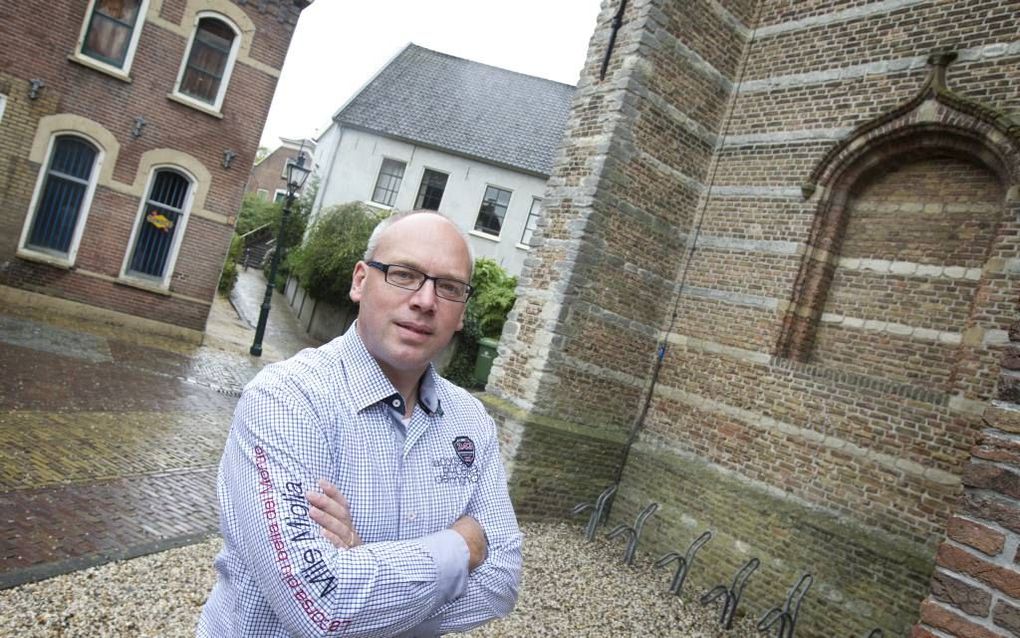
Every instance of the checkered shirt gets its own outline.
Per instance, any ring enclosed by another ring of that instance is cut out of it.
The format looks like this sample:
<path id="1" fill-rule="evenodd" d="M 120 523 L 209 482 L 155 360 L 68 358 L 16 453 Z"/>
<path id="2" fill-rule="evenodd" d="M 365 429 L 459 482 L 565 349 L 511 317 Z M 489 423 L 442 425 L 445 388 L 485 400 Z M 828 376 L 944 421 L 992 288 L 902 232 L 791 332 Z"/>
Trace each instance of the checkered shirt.
<path id="1" fill-rule="evenodd" d="M 224 548 L 214 563 L 219 578 L 203 610 L 197 636 L 425 636 L 464 631 L 510 612 L 516 600 L 522 560 L 522 539 L 509 498 L 494 423 L 477 399 L 438 376 L 430 364 L 420 384 L 419 401 L 406 428 L 400 419 L 406 406 L 354 329 L 320 348 L 305 350 L 289 360 L 268 366 L 247 386 L 237 406 L 220 467 L 218 485 Z M 365 544 L 349 550 L 334 549 L 309 517 L 304 491 L 316 489 L 320 477 L 333 482 L 349 501 L 354 525 Z M 468 575 L 466 542 L 448 527 L 464 514 L 477 519 L 488 539 L 488 558 Z"/>

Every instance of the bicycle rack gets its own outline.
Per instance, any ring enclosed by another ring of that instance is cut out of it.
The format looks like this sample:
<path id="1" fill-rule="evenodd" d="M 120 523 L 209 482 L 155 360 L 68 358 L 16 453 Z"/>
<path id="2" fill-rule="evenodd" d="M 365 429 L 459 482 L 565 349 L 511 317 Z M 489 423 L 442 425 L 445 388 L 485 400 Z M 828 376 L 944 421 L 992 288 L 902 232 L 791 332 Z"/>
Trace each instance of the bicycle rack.
<path id="1" fill-rule="evenodd" d="M 732 585 L 728 588 L 723 584 L 718 585 L 707 592 L 700 599 L 701 605 L 708 605 L 721 598 L 723 599 L 720 617 L 720 624 L 727 630 L 732 628 L 735 613 L 748 578 L 760 565 L 760 560 L 752 557 L 735 575 Z"/>
<path id="2" fill-rule="evenodd" d="M 650 504 L 638 515 L 634 526 L 629 526 L 625 524 L 620 524 L 606 535 L 609 539 L 613 539 L 624 534 L 629 537 L 629 542 L 625 551 L 624 557 L 622 562 L 629 565 L 633 564 L 637 546 L 644 525 L 647 520 L 659 507 L 658 503 L 654 502 Z"/>
<path id="3" fill-rule="evenodd" d="M 789 591 L 785 602 L 782 608 L 772 608 L 758 621 L 757 628 L 760 633 L 768 633 L 773 626 L 778 625 L 774 638 L 793 638 L 794 631 L 801 603 L 805 595 L 813 583 L 813 576 L 806 572 Z"/>
<path id="4" fill-rule="evenodd" d="M 571 514 L 576 515 L 589 509 L 593 510 L 585 528 L 585 537 L 587 541 L 593 541 L 598 527 L 602 523 L 607 511 L 607 509 L 619 485 L 615 483 L 605 489 L 598 497 L 594 503 L 581 503 L 577 505 L 572 509 Z"/>
<path id="5" fill-rule="evenodd" d="M 671 552 L 666 554 L 655 563 L 655 567 L 665 567 L 671 562 L 675 560 L 678 564 L 676 571 L 669 589 L 675 595 L 679 596 L 686 578 L 693 563 L 696 554 L 713 536 L 712 531 L 706 531 L 693 542 L 689 547 L 685 555 L 681 556 L 678 552 Z"/>

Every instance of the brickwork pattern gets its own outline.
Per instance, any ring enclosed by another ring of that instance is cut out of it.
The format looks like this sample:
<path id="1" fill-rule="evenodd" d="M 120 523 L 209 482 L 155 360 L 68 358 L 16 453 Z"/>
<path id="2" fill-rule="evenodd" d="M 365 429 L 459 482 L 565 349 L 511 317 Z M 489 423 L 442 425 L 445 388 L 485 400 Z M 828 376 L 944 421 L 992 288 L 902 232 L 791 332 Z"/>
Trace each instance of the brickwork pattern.
<path id="1" fill-rule="evenodd" d="M 186 30 L 183 1 L 165 0 L 156 20 L 152 14 L 144 23 L 128 81 L 77 62 L 74 55 L 87 3 L 63 2 L 47 4 L 45 29 L 40 30 L 39 16 L 30 12 L 1 10 L 0 32 L 6 45 L 0 55 L 0 91 L 9 97 L 0 136 L 0 283 L 199 330 L 203 329 L 229 242 L 231 228 L 257 144 L 257 133 L 266 117 L 276 82 L 300 10 L 286 2 L 236 3 L 256 28 L 241 36 L 250 43 L 250 58 L 265 67 L 240 58 L 235 65 L 219 118 L 169 99 L 188 40 L 173 28 Z M 120 145 L 116 156 L 107 148 L 105 162 L 115 161 L 110 180 L 100 180 L 86 220 L 76 260 L 71 270 L 24 259 L 15 255 L 42 166 L 28 158 L 41 118 L 59 114 L 78 115 L 107 131 Z M 202 217 L 191 210 L 167 292 L 163 293 L 117 283 L 140 205 L 139 195 L 124 192 L 143 188 L 148 175 L 138 175 L 142 155 L 156 149 L 172 149 L 188 155 L 208 170 L 212 181 L 199 187 L 206 190 Z M 29 79 L 38 78 L 45 82 L 36 100 L 28 96 Z M 237 153 L 230 170 L 222 166 L 225 150 Z M 139 137 L 131 134 L 137 116 L 146 120 Z"/>
<path id="2" fill-rule="evenodd" d="M 593 37 L 561 152 L 547 188 L 544 213 L 490 380 L 489 393 L 525 412 L 512 457 L 531 455 L 528 419 L 548 418 L 573 424 L 558 431 L 605 436 L 626 434 L 643 407 L 658 340 L 668 346 L 641 435 L 627 462 L 616 514 L 631 518 L 652 499 L 664 506 L 648 537 L 656 550 L 681 549 L 708 526 L 726 540 L 701 564 L 722 582 L 753 552 L 770 556 L 770 576 L 748 592 L 750 605 L 776 604 L 799 571 L 819 570 L 821 585 L 808 599 L 798 634 L 823 637 L 836 622 L 862 635 L 877 625 L 900 636 L 920 617 L 939 620 L 918 631 L 998 636 L 1016 620 L 1015 600 L 972 592 L 978 578 L 934 567 L 937 547 L 952 516 L 1002 533 L 1020 522 L 1015 500 L 969 484 L 984 479 L 1005 490 L 1011 483 L 965 471 L 991 399 L 1020 401 L 1020 359 L 1006 338 L 1018 310 L 1020 143 L 1008 114 L 1018 112 L 1020 45 L 1009 17 L 1020 11 L 1016 0 L 939 3 L 917 0 L 710 1 L 698 6 L 671 0 L 630 1 L 604 81 L 597 78 L 615 6 L 605 8 Z M 930 600 L 921 606 L 933 572 L 943 593 L 1002 617 L 979 622 Z M 541 484 L 541 472 L 559 464 L 516 465 L 511 483 Z M 544 500 L 532 489 L 530 513 L 562 516 L 565 498 Z M 586 476 L 612 476 L 613 457 L 591 455 Z M 902 565 L 885 559 L 890 541 L 912 558 Z M 974 538 L 981 530 L 954 521 L 951 533 Z M 812 516 L 842 518 L 848 528 L 827 528 Z M 570 467 L 587 448 L 565 444 Z M 688 484 L 703 464 L 714 479 Z M 586 474 L 557 477 L 579 490 Z M 589 479 L 588 501 L 606 486 Z M 956 60 L 928 56 L 951 48 Z M 746 494 L 767 493 L 762 507 Z"/>

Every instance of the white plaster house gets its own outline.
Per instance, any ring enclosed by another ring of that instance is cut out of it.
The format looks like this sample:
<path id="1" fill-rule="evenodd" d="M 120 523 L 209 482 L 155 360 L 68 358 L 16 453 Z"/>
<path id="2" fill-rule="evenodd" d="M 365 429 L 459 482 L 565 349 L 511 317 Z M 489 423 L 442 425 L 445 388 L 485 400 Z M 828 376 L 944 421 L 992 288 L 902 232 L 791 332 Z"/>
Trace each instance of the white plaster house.
<path id="1" fill-rule="evenodd" d="M 519 275 L 529 249 L 530 236 L 541 207 L 541 198 L 565 127 L 574 87 L 470 61 L 408 44 L 335 114 L 331 125 L 318 139 L 313 164 L 321 182 L 313 211 L 356 200 L 387 209 L 435 208 L 468 231 L 476 257 L 489 257 L 500 263 L 510 274 Z"/>

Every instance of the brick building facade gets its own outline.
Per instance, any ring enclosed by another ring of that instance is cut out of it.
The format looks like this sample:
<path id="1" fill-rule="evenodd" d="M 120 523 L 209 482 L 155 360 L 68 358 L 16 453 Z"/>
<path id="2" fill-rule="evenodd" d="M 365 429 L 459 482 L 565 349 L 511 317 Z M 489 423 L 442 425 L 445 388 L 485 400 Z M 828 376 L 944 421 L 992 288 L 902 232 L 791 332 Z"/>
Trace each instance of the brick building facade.
<path id="1" fill-rule="evenodd" d="M 315 149 L 315 142 L 311 140 L 281 138 L 281 144 L 252 167 L 245 191 L 249 193 L 255 193 L 259 198 L 269 201 L 280 202 L 284 200 L 287 192 L 286 173 L 286 167 L 300 156 L 304 156 L 304 166 L 312 170 L 312 159 Z M 308 187 L 307 182 L 302 189 Z"/>
<path id="2" fill-rule="evenodd" d="M 544 212 L 485 397 L 501 424 L 513 496 L 524 517 L 560 516 L 620 479 L 610 522 L 630 521 L 651 501 L 662 505 L 646 526 L 643 547 L 654 555 L 685 548 L 707 528 L 716 535 L 700 552 L 690 592 L 728 581 L 753 556 L 762 561 L 744 593 L 743 612 L 758 615 L 780 603 L 803 572 L 815 578 L 801 610 L 799 636 L 865 635 L 878 626 L 889 635 L 1017 636 L 1020 613 L 1020 375 L 1017 283 L 1020 274 L 1020 2 L 1014 0 L 705 0 L 614 0 L 604 4 L 544 201 Z"/>
<path id="3" fill-rule="evenodd" d="M 90 0 L 46 3 L 28 11 L 24 3 L 0 2 L 0 94 L 5 105 L 0 116 L 0 287 L 19 288 L 195 331 L 203 331 L 256 147 L 296 21 L 308 0 L 245 1 L 211 0 Z"/>

